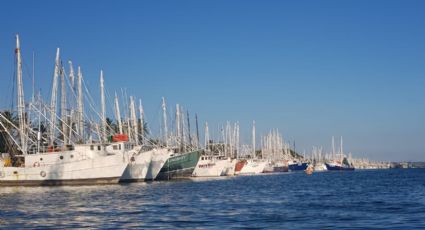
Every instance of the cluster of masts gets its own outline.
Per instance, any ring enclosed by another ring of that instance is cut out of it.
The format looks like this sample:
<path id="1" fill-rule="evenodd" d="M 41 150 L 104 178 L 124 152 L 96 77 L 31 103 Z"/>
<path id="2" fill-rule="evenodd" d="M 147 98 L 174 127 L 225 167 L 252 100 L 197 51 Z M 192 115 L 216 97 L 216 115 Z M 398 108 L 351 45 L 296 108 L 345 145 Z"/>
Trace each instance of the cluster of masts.
<path id="1" fill-rule="evenodd" d="M 121 119 L 119 100 L 117 94 L 115 93 L 114 103 L 115 117 L 118 123 L 116 128 L 112 127 L 111 123 L 106 117 L 106 106 L 105 91 L 103 71 L 100 71 L 100 95 L 101 113 L 95 107 L 95 103 L 86 86 L 80 66 L 78 68 L 76 76 L 74 70 L 72 62 L 69 60 L 69 74 L 67 74 L 60 58 L 60 49 L 57 47 L 55 62 L 50 104 L 50 107 L 42 99 L 40 94 L 32 98 L 27 107 L 25 103 L 23 80 L 22 79 L 22 62 L 19 35 L 16 35 L 16 51 L 15 49 L 17 68 L 17 103 L 18 127 L 0 113 L 1 118 L 0 125 L 9 135 L 17 147 L 19 152 L 25 154 L 45 151 L 46 145 L 51 148 L 71 146 L 77 143 L 91 143 L 94 141 L 101 143 L 107 143 L 109 136 L 113 133 L 127 134 L 132 142 L 137 145 L 144 142 L 145 131 L 144 116 L 143 108 L 141 99 L 139 99 L 138 110 L 136 112 L 136 100 L 133 96 L 129 96 L 128 114 L 125 119 Z M 14 138 L 15 135 L 6 127 L 12 127 L 19 132 L 19 138 Z M 91 110 L 91 113 L 85 113 L 84 101 L 88 101 L 88 105 L 86 110 Z M 58 109 L 58 100 L 60 99 L 60 106 Z"/>
<path id="2" fill-rule="evenodd" d="M 129 140 L 137 145 L 142 144 L 153 144 L 152 140 L 147 139 L 146 126 L 142 101 L 132 96 L 128 97 L 126 92 L 122 92 L 123 97 L 129 99 L 124 101 L 124 120 L 121 115 L 120 99 L 115 91 L 113 102 L 114 113 L 116 124 L 106 117 L 106 100 L 104 74 L 100 70 L 100 114 L 95 107 L 96 103 L 90 94 L 84 81 L 81 67 L 77 66 L 77 73 L 75 74 L 72 62 L 68 60 L 69 68 L 68 75 L 60 58 L 60 49 L 57 47 L 50 103 L 50 107 L 45 104 L 40 95 L 33 97 L 26 110 L 22 76 L 22 63 L 19 36 L 16 36 L 17 90 L 17 103 L 19 127 L 15 127 L 19 132 L 19 138 L 13 140 L 23 154 L 47 151 L 46 146 L 54 148 L 58 146 L 66 147 L 79 143 L 91 143 L 95 142 L 106 143 L 112 134 L 124 134 L 128 135 Z M 252 125 L 252 145 L 240 145 L 240 126 L 238 121 L 232 124 L 228 122 L 220 128 L 220 136 L 219 141 L 215 143 L 210 136 L 208 122 L 205 123 L 204 146 L 208 153 L 221 155 L 233 158 L 263 158 L 271 161 L 284 160 L 292 160 L 300 157 L 290 148 L 290 144 L 285 142 L 278 130 L 272 130 L 261 138 L 261 152 L 256 152 L 255 120 Z M 160 138 L 155 144 L 174 148 L 179 153 L 201 148 L 197 114 L 195 114 L 196 132 L 194 137 L 191 132 L 189 112 L 184 110 L 181 105 L 177 104 L 175 110 L 175 132 L 169 132 L 167 121 L 167 106 L 164 98 L 162 98 L 163 119 L 160 131 Z M 323 147 L 314 147 L 310 159 L 314 161 L 324 162 L 333 159 L 344 158 L 342 140 L 340 150 L 336 153 L 334 140 L 332 136 L 332 153 L 323 155 Z M 0 125 L 8 132 L 6 126 L 15 124 L 3 124 L 10 121 L 1 118 Z M 58 108 L 58 99 L 60 99 L 60 108 Z M 42 132 L 46 127 L 48 132 Z M 15 136 L 9 132 L 10 137 Z M 88 101 L 88 105 L 83 104 Z"/>

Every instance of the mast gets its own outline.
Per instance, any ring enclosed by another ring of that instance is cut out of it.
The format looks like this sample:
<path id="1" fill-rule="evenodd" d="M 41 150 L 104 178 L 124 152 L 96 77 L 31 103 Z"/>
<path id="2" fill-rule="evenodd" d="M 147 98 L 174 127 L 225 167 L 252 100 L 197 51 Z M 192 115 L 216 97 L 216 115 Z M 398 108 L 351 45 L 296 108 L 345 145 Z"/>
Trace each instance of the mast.
<path id="1" fill-rule="evenodd" d="M 142 104 L 142 100 L 140 98 L 139 101 L 139 115 L 141 126 L 140 130 L 142 139 L 142 143 L 143 142 L 145 133 L 144 132 L 144 113 Z"/>
<path id="2" fill-rule="evenodd" d="M 162 97 L 162 101 L 163 117 L 164 133 L 164 141 L 166 146 L 168 147 L 168 133 L 167 124 L 166 107 L 165 99 L 166 98 Z"/>
<path id="3" fill-rule="evenodd" d="M 68 144 L 68 138 L 67 123 L 66 104 L 66 87 L 65 82 L 64 69 L 62 65 L 61 66 L 60 72 L 61 82 L 61 115 L 62 125 L 63 139 L 63 143 L 64 145 Z"/>
<path id="4" fill-rule="evenodd" d="M 102 123 L 101 130 L 101 142 L 106 142 L 107 138 L 106 137 L 106 107 L 105 102 L 104 85 L 103 70 L 101 70 L 100 75 L 100 81 L 101 99 L 101 125 Z"/>
<path id="5" fill-rule="evenodd" d="M 181 148 L 184 153 L 185 151 L 186 139 L 186 135 L 184 127 L 185 126 L 184 113 L 183 107 L 180 106 L 179 112 L 180 114 L 180 128 L 181 144 Z"/>
<path id="6" fill-rule="evenodd" d="M 195 118 L 196 134 L 196 147 L 199 148 L 199 133 L 198 122 L 198 118 L 196 112 L 195 114 Z"/>
<path id="7" fill-rule="evenodd" d="M 139 142 L 138 140 L 139 136 L 138 127 L 137 119 L 135 109 L 134 97 L 132 96 L 130 96 L 130 112 L 132 123 L 132 124 L 134 131 L 134 140 L 136 144 L 137 146 Z"/>
<path id="8" fill-rule="evenodd" d="M 55 63 L 52 91 L 51 99 L 50 116 L 51 120 L 50 127 L 50 146 L 53 146 L 54 144 L 55 135 L 56 117 L 57 94 L 58 83 L 59 67 L 59 56 L 60 50 L 61 49 L 57 48 Z"/>
<path id="9" fill-rule="evenodd" d="M 205 124 L 205 136 L 204 138 L 205 146 L 206 151 L 208 148 L 209 138 L 210 140 L 209 136 L 209 132 L 208 123 L 207 121 Z"/>
<path id="10" fill-rule="evenodd" d="M 82 74 L 80 66 L 78 66 L 78 71 L 77 75 L 78 81 L 78 98 L 77 102 L 78 112 L 78 130 L 79 130 L 78 134 L 79 134 L 82 142 L 84 139 L 84 126 L 83 107 L 83 102 L 82 83 Z"/>
<path id="11" fill-rule="evenodd" d="M 187 109 L 187 118 L 188 132 L 189 144 L 192 145 L 191 131 L 190 126 L 189 112 Z"/>
<path id="12" fill-rule="evenodd" d="M 255 132 L 256 134 L 255 121 L 253 121 L 252 132 L 252 142 L 253 154 L 252 152 L 254 158 L 256 155 L 255 148 L 256 150 L 256 139 L 255 139 L 256 137 Z"/>
<path id="13" fill-rule="evenodd" d="M 118 123 L 119 133 L 122 134 L 123 134 L 122 122 L 121 117 L 119 103 L 116 91 L 115 94 L 114 102 L 115 108 L 115 115 Z"/>
<path id="14" fill-rule="evenodd" d="M 75 79 L 73 66 L 71 61 L 68 61 L 69 66 L 70 70 L 69 77 L 71 84 L 71 88 L 74 90 Z"/>
<path id="15" fill-rule="evenodd" d="M 17 70 L 17 88 L 18 86 L 17 98 L 18 102 L 17 103 L 18 112 L 19 126 L 19 130 L 21 149 L 23 154 L 26 154 L 27 147 L 27 143 L 25 132 L 25 108 L 24 93 L 23 89 L 22 70 L 22 64 L 20 48 L 20 43 L 19 36 L 17 33 L 16 38 L 16 47 L 15 54 L 16 52 Z"/>
<path id="16" fill-rule="evenodd" d="M 181 129 L 181 125 L 180 120 L 181 122 L 180 113 L 180 108 L 179 104 L 176 104 L 176 135 L 175 133 L 177 143 L 180 147 L 180 151 L 182 151 L 182 142 Z"/>
<path id="17" fill-rule="evenodd" d="M 75 97 L 76 93 L 75 84 L 75 79 L 73 66 L 71 61 L 68 61 L 69 67 L 69 80 L 71 85 L 71 89 L 72 95 L 70 103 L 70 115 L 69 113 L 70 120 L 69 125 L 70 123 L 69 135 L 69 139 L 73 138 L 72 137 L 72 132 L 74 131 L 76 122 L 74 110 L 75 108 Z"/>
<path id="18" fill-rule="evenodd" d="M 335 157 L 335 147 L 334 136 L 332 136 L 332 158 L 336 158 Z M 331 159 L 333 160 L 335 159 Z"/>
<path id="19" fill-rule="evenodd" d="M 240 139 L 239 136 L 239 120 L 236 124 L 236 154 L 234 155 L 238 156 L 239 154 Z"/>
<path id="20" fill-rule="evenodd" d="M 34 103 L 35 99 L 35 54 L 33 50 L 32 59 L 32 103 Z"/>

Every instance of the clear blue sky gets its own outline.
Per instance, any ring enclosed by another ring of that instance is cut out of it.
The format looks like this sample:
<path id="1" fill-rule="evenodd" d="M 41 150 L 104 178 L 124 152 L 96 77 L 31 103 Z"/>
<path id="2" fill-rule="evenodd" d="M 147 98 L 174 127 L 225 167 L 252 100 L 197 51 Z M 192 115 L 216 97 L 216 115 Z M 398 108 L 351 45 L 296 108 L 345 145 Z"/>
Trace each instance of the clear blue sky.
<path id="1" fill-rule="evenodd" d="M 106 84 L 110 92 L 127 87 L 128 94 L 142 97 L 150 126 L 159 126 L 161 97 L 165 96 L 170 105 L 180 103 L 192 113 L 197 112 L 201 121 L 209 121 L 211 130 L 228 120 L 241 122 L 242 140 L 248 142 L 252 120 L 256 119 L 258 136 L 272 128 L 278 128 L 289 141 L 296 140 L 298 150 L 310 151 L 312 145 L 330 148 L 331 136 L 343 136 L 345 150 L 356 156 L 365 156 L 379 160 L 425 160 L 425 1 L 255 1 L 210 1 L 0 1 L 0 108 L 7 108 L 11 101 L 15 34 L 20 33 L 25 66 L 26 97 L 31 95 L 30 79 L 32 52 L 36 54 L 36 74 L 37 88 L 41 88 L 47 96 L 50 92 L 56 46 L 60 47 L 63 61 L 71 60 L 82 67 L 85 79 L 96 88 L 100 69 L 104 69 Z"/>

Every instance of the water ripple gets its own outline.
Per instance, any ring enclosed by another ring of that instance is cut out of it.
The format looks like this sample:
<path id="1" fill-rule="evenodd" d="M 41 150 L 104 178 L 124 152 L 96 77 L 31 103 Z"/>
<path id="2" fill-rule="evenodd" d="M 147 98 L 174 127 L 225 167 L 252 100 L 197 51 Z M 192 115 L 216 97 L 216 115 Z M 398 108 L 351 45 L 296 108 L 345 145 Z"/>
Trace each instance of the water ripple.
<path id="1" fill-rule="evenodd" d="M 297 229 L 301 228 L 326 229 L 342 228 L 347 229 L 398 229 L 425 228 L 425 170 L 395 170 L 317 173 L 310 176 L 300 173 L 219 178 L 182 180 L 169 182 L 158 182 L 97 186 L 63 187 L 24 187 L 0 188 L 0 224 L 2 228 L 57 228 L 61 227 L 72 228 L 151 228 L 216 229 L 220 228 L 251 229 Z"/>

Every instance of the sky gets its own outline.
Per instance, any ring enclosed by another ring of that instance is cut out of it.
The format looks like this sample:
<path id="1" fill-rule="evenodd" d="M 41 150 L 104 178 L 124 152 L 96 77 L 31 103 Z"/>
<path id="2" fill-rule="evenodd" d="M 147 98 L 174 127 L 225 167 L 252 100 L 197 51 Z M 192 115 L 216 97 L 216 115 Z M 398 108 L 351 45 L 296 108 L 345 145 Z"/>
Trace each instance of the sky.
<path id="1" fill-rule="evenodd" d="M 61 59 L 65 65 L 71 59 L 75 67 L 81 66 L 84 78 L 96 100 L 99 90 L 99 72 L 103 69 L 108 96 L 124 90 L 129 94 L 142 99 L 148 122 L 152 130 L 159 126 L 161 118 L 161 97 L 165 97 L 170 110 L 178 103 L 188 110 L 192 117 L 197 112 L 200 123 L 208 122 L 211 136 L 218 136 L 220 126 L 227 121 L 239 122 L 242 142 L 250 143 L 252 120 L 256 121 L 257 139 L 271 129 L 278 129 L 287 141 L 296 143 L 297 151 L 310 153 L 312 146 L 322 146 L 326 150 L 330 150 L 332 136 L 344 138 L 344 150 L 356 157 L 367 157 L 373 160 L 404 161 L 425 161 L 425 1 L 362 0 L 332 1 L 215 0 L 195 1 L 49 1 L 0 1 L 0 108 L 9 108 L 17 90 L 13 91 L 15 34 L 20 33 L 24 68 L 25 97 L 28 101 L 32 93 L 32 66 L 34 53 L 35 87 L 50 101 L 56 48 L 61 47 Z M 108 116 L 113 117 L 111 103 L 108 103 Z"/>

